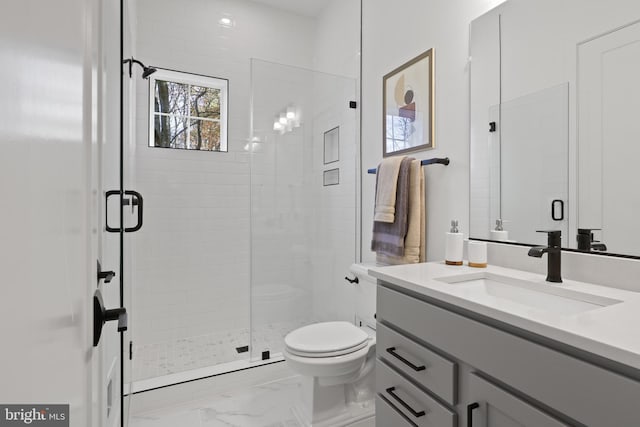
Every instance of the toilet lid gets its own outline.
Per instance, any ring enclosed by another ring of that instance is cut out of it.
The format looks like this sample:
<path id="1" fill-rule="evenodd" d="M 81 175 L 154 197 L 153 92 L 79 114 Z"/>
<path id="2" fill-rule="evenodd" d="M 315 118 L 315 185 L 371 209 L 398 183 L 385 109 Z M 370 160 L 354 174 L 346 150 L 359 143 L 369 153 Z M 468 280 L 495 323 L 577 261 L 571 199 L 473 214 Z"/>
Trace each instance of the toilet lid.
<path id="1" fill-rule="evenodd" d="M 291 332 L 285 337 L 285 344 L 288 350 L 295 354 L 311 357 L 322 357 L 346 354 L 360 349 L 366 346 L 369 337 L 367 333 L 349 322 L 339 321 L 327 322 L 313 324 L 302 327 Z"/>

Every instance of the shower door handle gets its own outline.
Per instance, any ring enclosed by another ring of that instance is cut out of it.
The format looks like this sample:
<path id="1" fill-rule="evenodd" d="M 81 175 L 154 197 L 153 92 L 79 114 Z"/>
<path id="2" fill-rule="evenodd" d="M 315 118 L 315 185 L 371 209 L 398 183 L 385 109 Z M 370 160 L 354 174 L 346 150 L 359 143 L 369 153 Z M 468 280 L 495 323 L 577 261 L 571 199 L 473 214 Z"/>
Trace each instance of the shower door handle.
<path id="1" fill-rule="evenodd" d="M 129 198 L 122 198 L 122 205 L 125 206 L 131 205 L 132 209 L 136 205 L 138 210 L 137 215 L 137 222 L 135 226 L 124 228 L 124 232 L 135 232 L 141 229 L 143 224 L 143 207 L 144 201 L 142 196 L 139 192 L 131 190 L 125 190 L 124 195 L 132 196 Z M 118 233 L 122 231 L 120 227 L 113 227 L 109 226 L 108 213 L 108 201 L 111 196 L 120 196 L 121 192 L 118 190 L 111 190 L 106 192 L 105 193 L 105 229 L 107 232 Z"/>
<path id="2" fill-rule="evenodd" d="M 124 229 L 125 232 L 135 232 L 141 229 L 143 224 L 143 198 L 141 194 L 135 191 L 131 190 L 126 190 L 124 193 L 131 196 L 131 204 L 133 210 L 133 206 L 137 205 L 138 209 L 137 216 L 137 224 L 133 227 L 129 227 Z M 129 201 L 127 198 L 126 202 L 129 203 Z"/>
<path id="3" fill-rule="evenodd" d="M 108 232 L 114 233 L 118 233 L 120 232 L 120 228 L 110 227 L 109 225 L 108 212 L 109 214 L 108 204 L 109 198 L 116 195 L 120 196 L 120 191 L 118 190 L 112 190 L 105 192 L 105 230 Z"/>

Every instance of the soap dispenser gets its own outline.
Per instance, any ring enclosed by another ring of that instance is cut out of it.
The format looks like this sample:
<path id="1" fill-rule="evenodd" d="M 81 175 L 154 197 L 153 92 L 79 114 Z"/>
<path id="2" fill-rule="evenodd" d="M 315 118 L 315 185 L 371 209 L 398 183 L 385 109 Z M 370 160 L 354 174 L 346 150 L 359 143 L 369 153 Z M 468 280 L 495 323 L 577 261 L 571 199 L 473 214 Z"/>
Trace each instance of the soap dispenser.
<path id="1" fill-rule="evenodd" d="M 446 235 L 445 262 L 448 265 L 454 265 L 458 266 L 463 265 L 463 234 L 458 231 L 458 220 L 451 220 L 451 230 Z"/>
<path id="2" fill-rule="evenodd" d="M 505 222 L 501 219 L 497 219 L 496 222 L 496 227 L 494 230 L 490 230 L 490 239 L 494 241 L 508 241 L 509 237 L 508 235 L 508 231 L 503 229 L 503 222 Z"/>

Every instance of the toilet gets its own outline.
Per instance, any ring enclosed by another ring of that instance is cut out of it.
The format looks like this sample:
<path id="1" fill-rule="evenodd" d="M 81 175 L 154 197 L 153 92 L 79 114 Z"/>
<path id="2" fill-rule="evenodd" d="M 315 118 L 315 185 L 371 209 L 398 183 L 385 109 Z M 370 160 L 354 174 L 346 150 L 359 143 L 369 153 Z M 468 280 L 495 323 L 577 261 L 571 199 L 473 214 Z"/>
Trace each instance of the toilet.
<path id="1" fill-rule="evenodd" d="M 376 280 L 367 274 L 367 269 L 374 264 L 353 264 L 349 271 L 358 278 L 358 283 L 350 284 L 345 281 L 345 286 L 355 286 L 356 299 L 354 322 L 340 321 L 331 321 L 312 324 L 296 329 L 285 336 L 284 356 L 290 368 L 302 377 L 302 390 L 294 411 L 297 418 L 303 425 L 309 427 L 374 426 L 375 375 L 374 371 L 376 342 L 375 335 L 375 302 Z"/>

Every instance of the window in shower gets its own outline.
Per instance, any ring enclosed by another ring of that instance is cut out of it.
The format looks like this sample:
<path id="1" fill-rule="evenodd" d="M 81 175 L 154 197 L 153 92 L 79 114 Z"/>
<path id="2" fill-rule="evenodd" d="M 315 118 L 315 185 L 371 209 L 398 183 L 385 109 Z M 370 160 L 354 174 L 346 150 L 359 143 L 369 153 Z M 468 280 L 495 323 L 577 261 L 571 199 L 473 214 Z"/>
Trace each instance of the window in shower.
<path id="1" fill-rule="evenodd" d="M 150 97 L 149 146 L 153 147 L 209 151 L 227 151 L 227 114 L 228 80 L 224 79 L 166 70 L 159 70 L 150 77 Z"/>

